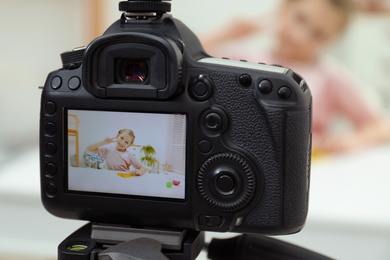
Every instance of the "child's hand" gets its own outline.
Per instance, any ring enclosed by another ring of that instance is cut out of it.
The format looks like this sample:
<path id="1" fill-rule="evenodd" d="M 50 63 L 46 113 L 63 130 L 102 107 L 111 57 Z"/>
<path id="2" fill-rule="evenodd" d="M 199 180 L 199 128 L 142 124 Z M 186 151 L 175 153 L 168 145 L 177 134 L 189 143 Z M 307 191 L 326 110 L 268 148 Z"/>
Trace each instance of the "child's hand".
<path id="1" fill-rule="evenodd" d="M 103 140 L 104 144 L 106 144 L 106 145 L 117 141 L 117 137 L 111 138 L 108 137 Z"/>
<path id="2" fill-rule="evenodd" d="M 131 173 L 131 174 L 135 176 L 140 176 L 144 175 L 144 172 L 141 171 L 137 169 L 129 172 Z"/>

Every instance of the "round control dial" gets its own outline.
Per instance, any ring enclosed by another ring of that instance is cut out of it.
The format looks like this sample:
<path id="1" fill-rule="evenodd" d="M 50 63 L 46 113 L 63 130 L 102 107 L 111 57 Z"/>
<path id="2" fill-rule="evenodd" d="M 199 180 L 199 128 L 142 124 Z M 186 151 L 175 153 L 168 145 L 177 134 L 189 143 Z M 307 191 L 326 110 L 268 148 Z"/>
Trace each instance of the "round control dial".
<path id="1" fill-rule="evenodd" d="M 246 206 L 254 195 L 256 184 L 254 173 L 252 168 L 246 159 L 240 155 L 231 153 L 222 153 L 213 156 L 204 162 L 199 171 L 197 179 L 198 190 L 202 198 L 211 206 L 225 212 L 237 211 Z"/>

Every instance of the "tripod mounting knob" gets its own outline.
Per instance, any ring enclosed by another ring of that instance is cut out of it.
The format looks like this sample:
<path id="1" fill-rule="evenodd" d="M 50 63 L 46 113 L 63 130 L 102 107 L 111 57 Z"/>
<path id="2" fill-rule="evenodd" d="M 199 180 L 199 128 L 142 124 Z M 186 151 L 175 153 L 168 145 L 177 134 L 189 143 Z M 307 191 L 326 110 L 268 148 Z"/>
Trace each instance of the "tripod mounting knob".
<path id="1" fill-rule="evenodd" d="M 131 13 L 156 13 L 160 14 L 168 12 L 172 11 L 171 10 L 171 4 L 166 2 L 171 0 L 129 0 L 127 1 L 123 1 L 119 3 L 119 10 L 124 12 Z"/>

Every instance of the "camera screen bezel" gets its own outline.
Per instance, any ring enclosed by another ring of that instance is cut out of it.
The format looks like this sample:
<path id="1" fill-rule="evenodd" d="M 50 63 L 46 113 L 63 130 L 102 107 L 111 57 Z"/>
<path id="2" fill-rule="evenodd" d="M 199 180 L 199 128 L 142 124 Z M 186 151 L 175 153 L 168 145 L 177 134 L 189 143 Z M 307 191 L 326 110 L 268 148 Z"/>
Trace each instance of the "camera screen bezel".
<path id="1" fill-rule="evenodd" d="M 85 199 L 89 198 L 94 200 L 98 197 L 104 197 L 108 199 L 111 198 L 135 200 L 159 201 L 186 203 L 190 195 L 189 194 L 190 180 L 188 170 L 188 164 L 190 147 L 189 116 L 188 112 L 160 111 L 141 111 L 131 110 L 133 111 L 125 110 L 103 109 L 77 108 L 72 107 L 64 107 L 62 115 L 63 127 L 63 170 L 63 187 L 66 195 L 70 196 L 74 195 L 81 196 Z M 181 115 L 185 117 L 186 124 L 185 135 L 185 145 L 184 164 L 185 168 L 184 179 L 184 198 L 154 196 L 150 196 L 133 194 L 113 193 L 94 191 L 86 191 L 74 190 L 69 188 L 69 154 L 68 131 L 69 123 L 68 119 L 69 111 L 75 111 L 75 110 L 79 111 L 102 112 L 106 112 L 132 114 L 151 114 L 158 115 L 156 114 L 169 115 Z"/>

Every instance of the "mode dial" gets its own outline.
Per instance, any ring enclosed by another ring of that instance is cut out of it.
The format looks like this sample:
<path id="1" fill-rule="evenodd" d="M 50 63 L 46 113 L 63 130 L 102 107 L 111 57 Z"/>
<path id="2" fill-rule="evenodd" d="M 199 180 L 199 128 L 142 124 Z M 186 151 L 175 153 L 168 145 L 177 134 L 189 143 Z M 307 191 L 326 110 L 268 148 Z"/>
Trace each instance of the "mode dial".
<path id="1" fill-rule="evenodd" d="M 119 10 L 124 12 L 133 13 L 157 13 L 159 14 L 169 12 L 171 11 L 171 4 L 166 2 L 171 0 L 129 0 L 127 1 L 123 1 L 119 3 Z"/>

